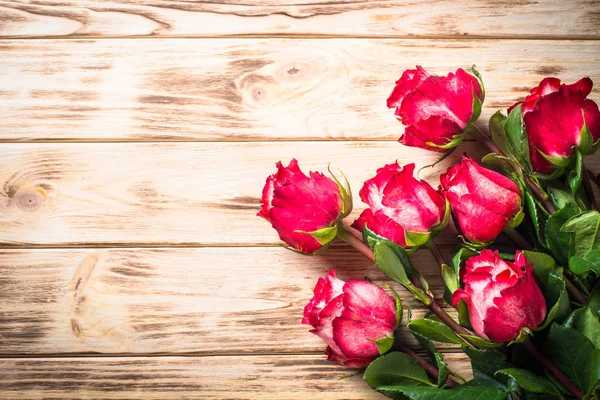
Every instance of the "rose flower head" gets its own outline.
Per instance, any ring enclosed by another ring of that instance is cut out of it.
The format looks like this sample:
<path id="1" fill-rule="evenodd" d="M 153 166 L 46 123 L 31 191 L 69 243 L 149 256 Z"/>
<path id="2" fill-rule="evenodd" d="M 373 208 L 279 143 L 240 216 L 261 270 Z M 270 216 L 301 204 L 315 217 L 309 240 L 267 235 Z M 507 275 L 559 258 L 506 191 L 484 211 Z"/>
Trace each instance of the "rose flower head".
<path id="1" fill-rule="evenodd" d="M 539 86 L 531 89 L 531 94 L 522 101 L 518 102 L 508 109 L 510 113 L 517 105 L 521 105 L 524 126 L 528 137 L 531 164 L 535 172 L 551 174 L 556 168 L 567 166 L 576 148 L 584 155 L 591 154 L 597 149 L 595 145 L 600 138 L 600 111 L 597 103 L 587 97 L 591 92 L 593 85 L 592 79 L 584 78 L 572 84 L 562 84 L 558 78 L 545 78 L 540 82 Z"/>
<path id="2" fill-rule="evenodd" d="M 483 167 L 466 155 L 463 155 L 462 162 L 454 165 L 448 169 L 446 173 L 440 176 L 441 186 L 444 194 L 449 201 L 454 215 L 465 238 L 475 244 L 492 242 L 502 231 L 506 227 L 512 228 L 518 225 L 523 219 L 521 190 L 513 181 L 501 174 Z"/>
<path id="3" fill-rule="evenodd" d="M 396 108 L 395 114 L 405 127 L 405 131 L 399 140 L 404 145 L 442 152 L 456 146 L 461 142 L 468 124 L 475 121 L 479 117 L 484 97 L 484 91 L 483 86 L 479 79 L 469 74 L 462 69 L 444 76 L 431 75 L 418 65 L 415 70 L 406 70 L 397 82 L 393 91 L 387 100 L 387 108 Z M 479 77 L 478 73 L 473 69 L 474 73 Z"/>
<path id="4" fill-rule="evenodd" d="M 276 173 L 268 177 L 262 193 L 262 207 L 257 215 L 268 221 L 278 233 L 281 240 L 293 249 L 306 254 L 313 254 L 326 246 L 335 238 L 337 231 L 337 221 L 346 216 L 351 210 L 351 197 L 348 190 L 342 187 L 342 185 L 318 172 L 310 172 L 309 176 L 305 175 L 300 169 L 297 162 L 294 158 L 286 168 L 278 161 Z"/>
<path id="5" fill-rule="evenodd" d="M 544 321 L 546 314 L 546 301 L 532 274 L 532 265 L 527 263 L 523 254 L 517 250 L 514 262 L 506 261 L 500 258 L 497 252 L 486 249 L 479 255 L 467 260 L 462 279 L 464 284 L 464 289 L 457 289 L 452 296 L 452 302 L 455 307 L 461 299 L 465 301 L 468 308 L 470 322 L 475 332 L 484 339 L 499 343 L 508 342 L 518 337 L 523 328 L 534 329 Z"/>
<path id="6" fill-rule="evenodd" d="M 396 243 L 405 248 L 415 247 L 424 244 L 432 235 L 438 233 L 447 225 L 449 218 L 449 209 L 446 199 L 428 183 L 413 176 L 415 164 L 408 164 L 403 167 L 397 163 L 385 165 L 377 170 L 376 176 L 366 181 L 359 193 L 362 201 L 368 204 L 369 208 L 365 209 L 352 226 L 362 231 L 364 226 L 376 234 Z"/>
<path id="7" fill-rule="evenodd" d="M 367 281 L 353 280 L 346 282 L 336 278 L 335 270 L 331 269 L 325 278 L 319 279 L 314 290 L 314 296 L 306 306 L 302 323 L 312 325 L 314 329 L 310 331 L 317 335 L 327 343 L 326 354 L 329 360 L 345 366 L 361 368 L 366 366 L 374 359 L 380 355 L 380 351 L 375 341 L 387 338 L 392 338 L 398 319 L 395 301 L 381 288 Z"/>

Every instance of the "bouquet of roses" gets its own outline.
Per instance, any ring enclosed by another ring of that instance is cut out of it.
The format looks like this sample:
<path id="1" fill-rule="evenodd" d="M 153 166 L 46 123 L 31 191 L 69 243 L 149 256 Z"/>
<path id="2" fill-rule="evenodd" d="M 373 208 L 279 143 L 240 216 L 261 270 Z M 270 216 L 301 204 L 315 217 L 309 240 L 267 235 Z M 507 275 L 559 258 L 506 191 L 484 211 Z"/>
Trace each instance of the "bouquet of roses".
<path id="1" fill-rule="evenodd" d="M 404 72 L 386 102 L 406 129 L 399 143 L 439 152 L 442 160 L 460 144 L 466 135 L 471 135 L 491 151 L 480 163 L 467 155 L 441 175 L 439 189 L 415 177 L 415 165 L 386 164 L 359 191 L 360 198 L 368 206 L 350 226 L 342 221 L 352 210 L 352 195 L 347 180 L 312 172 L 305 176 L 295 159 L 286 167 L 277 163 L 277 172 L 266 179 L 259 215 L 268 221 L 291 250 L 313 256 L 325 251 L 337 236 L 370 259 L 391 280 L 401 285 L 430 312 L 423 318 L 413 320 L 410 310 L 403 325 L 404 306 L 396 292 L 386 284 L 387 291 L 366 280 L 341 281 L 333 269 L 317 282 L 312 299 L 306 305 L 302 322 L 327 343 L 326 357 L 344 366 L 364 369 L 364 379 L 371 388 L 394 399 L 600 399 L 600 218 L 591 182 L 599 181 L 584 165 L 583 156 L 594 153 L 600 145 L 600 114 L 597 103 L 587 98 L 593 86 L 589 77 L 569 85 L 547 77 L 523 100 L 489 118 L 489 134 L 475 126 L 486 94 L 480 74 L 472 67 L 472 75 L 461 69 L 444 77 L 432 75 L 419 67 Z M 426 279 L 411 261 L 411 254 L 423 245 L 430 250 L 437 261 L 446 288 L 443 298 L 458 311 L 455 318 L 438 305 Z M 474 379 L 467 381 L 450 369 L 435 346 L 440 343 L 456 344 L 471 360 Z M 452 221 L 462 241 L 451 261 L 445 259 L 433 239 Z M 407 329 L 425 349 L 419 353 L 404 344 L 398 332 Z M 503 233 L 514 243 L 514 252 L 492 250 L 495 239 Z"/>

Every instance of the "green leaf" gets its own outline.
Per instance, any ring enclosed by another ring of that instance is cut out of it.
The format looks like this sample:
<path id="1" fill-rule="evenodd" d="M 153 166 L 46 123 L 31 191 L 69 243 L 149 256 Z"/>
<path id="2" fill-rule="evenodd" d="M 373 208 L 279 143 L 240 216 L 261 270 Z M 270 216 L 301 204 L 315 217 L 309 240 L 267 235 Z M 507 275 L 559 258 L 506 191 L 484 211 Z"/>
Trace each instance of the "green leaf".
<path id="1" fill-rule="evenodd" d="M 379 357 L 370 364 L 365 371 L 364 378 L 371 388 L 376 389 L 381 386 L 394 385 L 426 385 L 433 386 L 427 376 L 426 372 L 418 362 L 407 354 L 399 352 L 393 352 L 386 355 Z"/>
<path id="2" fill-rule="evenodd" d="M 412 332 L 416 332 L 430 340 L 445 343 L 461 344 L 465 342 L 457 336 L 446 324 L 427 318 L 424 318 L 415 320 L 407 325 L 408 329 Z"/>
<path id="3" fill-rule="evenodd" d="M 505 122 L 507 117 L 503 115 L 501 111 L 499 110 L 492 115 L 489 121 L 489 128 L 492 140 L 508 158 L 514 159 L 516 160 L 512 147 L 508 140 L 504 127 Z"/>
<path id="4" fill-rule="evenodd" d="M 600 250 L 592 249 L 588 253 L 581 257 L 579 256 L 574 256 L 569 259 L 569 269 L 574 273 L 579 275 L 584 274 L 590 271 L 594 272 L 596 276 L 600 276 Z"/>
<path id="5" fill-rule="evenodd" d="M 545 352 L 555 364 L 572 382 L 578 386 L 585 392 L 587 392 L 592 389 L 600 377 L 600 352 L 585 335 L 575 329 L 553 324 L 547 337 L 544 347 Z"/>
<path id="6" fill-rule="evenodd" d="M 502 374 L 508 376 L 513 379 L 524 389 L 529 392 L 550 394 L 562 398 L 562 396 L 559 390 L 551 381 L 544 377 L 535 374 L 528 370 L 516 368 L 510 368 L 497 371 L 496 374 Z"/>
<path id="7" fill-rule="evenodd" d="M 545 234 L 548 246 L 549 249 L 560 264 L 565 265 L 568 263 L 569 252 L 571 237 L 570 233 L 564 230 L 563 225 L 572 217 L 578 213 L 578 209 L 571 206 L 566 206 L 549 216 L 546 225 Z"/>
<path id="8" fill-rule="evenodd" d="M 374 249 L 375 262 L 378 268 L 388 277 L 398 283 L 405 285 L 409 285 L 411 284 L 403 265 L 398 258 L 393 250 L 385 244 L 381 242 L 376 242 Z"/>
<path id="9" fill-rule="evenodd" d="M 542 246 L 547 247 L 547 241 L 546 243 L 545 233 L 544 220 L 540 214 L 540 210 L 533 196 L 528 191 L 524 193 L 524 197 L 525 203 L 527 207 L 528 212 L 533 224 L 537 239 Z"/>
<path id="10" fill-rule="evenodd" d="M 376 344 L 380 354 L 383 355 L 387 353 L 393 346 L 394 342 L 394 338 L 386 336 L 380 339 L 374 340 L 372 341 Z"/>
<path id="11" fill-rule="evenodd" d="M 558 267 L 548 275 L 548 281 L 547 288 L 544 294 L 548 307 L 548 311 L 546 319 L 544 323 L 535 329 L 537 331 L 544 330 L 551 322 L 561 322 L 565 320 L 571 312 L 569 298 L 565 282 L 562 268 Z"/>
<path id="12" fill-rule="evenodd" d="M 579 206 L 575 198 L 572 193 L 554 186 L 547 186 L 547 191 L 553 204 L 554 204 L 557 209 L 563 208 L 569 205 L 577 209 Z"/>
<path id="13" fill-rule="evenodd" d="M 438 376 L 437 387 L 440 388 L 444 387 L 448 378 L 450 371 L 446 362 L 444 362 L 444 356 L 440 353 L 437 352 L 433 354 L 435 359 L 438 372 Z"/>
<path id="14" fill-rule="evenodd" d="M 363 229 L 363 240 L 375 251 L 376 244 L 380 243 L 384 244 L 393 251 L 400 262 L 408 279 L 408 283 L 403 283 L 398 281 L 419 299 L 426 304 L 429 304 L 426 294 L 433 296 L 429 289 L 429 285 L 427 281 L 419 271 L 415 269 L 406 250 L 397 244 L 382 237 L 369 230 L 366 223 Z M 422 290 L 409 283 L 417 279 L 418 279 L 424 289 Z M 394 278 L 388 275 L 392 280 Z"/>
<path id="15" fill-rule="evenodd" d="M 329 227 L 324 228 L 314 231 L 310 232 L 306 232 L 299 230 L 294 231 L 296 232 L 305 233 L 310 235 L 314 237 L 320 244 L 325 245 L 331 242 L 336 237 L 338 228 L 336 223 L 336 225 Z"/>
<path id="16" fill-rule="evenodd" d="M 587 306 L 595 315 L 599 315 L 600 309 L 600 281 L 598 281 L 592 291 L 589 297 Z"/>
<path id="17" fill-rule="evenodd" d="M 463 351 L 465 352 L 470 359 L 474 376 L 478 380 L 488 382 L 488 384 L 505 387 L 508 382 L 508 378 L 504 376 L 495 376 L 496 371 L 509 368 L 513 368 L 514 366 L 507 362 L 499 356 L 488 351 L 481 350 L 466 346 L 462 346 Z"/>
<path id="18" fill-rule="evenodd" d="M 574 311 L 571 318 L 569 318 L 569 326 L 584 334 L 592 343 L 596 349 L 600 350 L 600 323 L 597 314 L 593 313 L 591 309 L 587 307 L 583 307 Z"/>
<path id="19" fill-rule="evenodd" d="M 571 243 L 571 255 L 580 257 L 584 256 L 593 249 L 600 250 L 600 239 L 598 236 L 598 232 L 600 225 L 600 213 L 592 210 L 573 216 L 565 222 L 561 229 L 561 232 L 574 233 Z"/>
<path id="20" fill-rule="evenodd" d="M 452 268 L 446 264 L 441 265 L 441 271 L 442 277 L 447 288 L 450 293 L 452 294 L 459 288 L 460 284 L 459 277 Z"/>
<path id="21" fill-rule="evenodd" d="M 447 389 L 443 389 L 430 387 L 416 386 L 381 386 L 376 390 L 393 399 L 403 399 L 408 398 L 412 400 L 504 400 L 508 393 L 502 389 L 479 386 L 472 386 L 463 385 Z"/>
<path id="22" fill-rule="evenodd" d="M 504 124 L 504 128 L 507 136 L 508 141 L 512 147 L 513 153 L 517 156 L 517 160 L 520 164 L 525 165 L 529 170 L 531 165 L 530 163 L 529 146 L 528 139 L 524 127 L 522 113 L 522 105 L 520 104 L 512 109 L 507 118 Z"/>
<path id="23" fill-rule="evenodd" d="M 577 150 L 575 152 L 575 157 L 574 161 L 573 166 L 568 175 L 568 182 L 570 187 L 573 194 L 577 194 L 581 186 L 583 174 L 583 157 L 581 151 Z"/>
<path id="24" fill-rule="evenodd" d="M 544 253 L 526 250 L 522 250 L 522 252 L 525 257 L 528 264 L 533 264 L 533 272 L 537 279 L 544 287 L 548 287 L 548 275 L 553 271 L 556 266 L 555 260 L 549 255 Z"/>

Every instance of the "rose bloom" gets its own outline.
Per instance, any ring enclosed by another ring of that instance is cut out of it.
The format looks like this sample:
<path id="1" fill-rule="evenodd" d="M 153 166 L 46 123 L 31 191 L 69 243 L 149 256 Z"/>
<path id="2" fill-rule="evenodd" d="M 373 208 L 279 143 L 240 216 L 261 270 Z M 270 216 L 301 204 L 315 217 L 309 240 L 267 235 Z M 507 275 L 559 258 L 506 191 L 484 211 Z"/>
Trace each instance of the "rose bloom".
<path id="1" fill-rule="evenodd" d="M 591 148 L 580 148 L 584 121 L 594 143 L 600 139 L 600 112 L 597 103 L 587 98 L 592 89 L 593 83 L 591 79 L 584 78 L 571 85 L 562 84 L 558 78 L 546 78 L 540 82 L 538 87 L 531 89 L 531 94 L 521 101 L 509 108 L 509 112 L 519 104 L 522 104 L 523 119 L 529 142 L 531 163 L 534 171 L 542 173 L 552 173 L 555 168 L 543 155 L 555 158 L 559 164 L 572 156 L 575 148 L 579 148 L 585 154 L 590 154 Z"/>
<path id="2" fill-rule="evenodd" d="M 450 167 L 446 173 L 440 176 L 441 185 L 443 189 L 443 193 L 449 201 L 460 228 L 465 238 L 474 243 L 485 243 L 494 240 L 510 222 L 514 222 L 514 218 L 520 213 L 522 199 L 520 189 L 512 180 L 496 172 L 483 167 L 466 155 L 463 155 L 462 162 Z"/>
<path id="3" fill-rule="evenodd" d="M 374 359 L 380 355 L 378 348 L 374 341 L 387 337 L 392 337 L 397 322 L 395 301 L 381 288 L 367 281 L 353 280 L 346 282 L 336 278 L 335 270 L 331 269 L 325 278 L 319 279 L 314 290 L 314 296 L 306 306 L 304 312 L 303 324 L 311 324 L 314 329 L 310 331 L 317 335 L 325 341 L 328 346 L 325 353 L 330 361 L 334 361 L 341 365 L 360 368 L 365 367 Z"/>
<path id="4" fill-rule="evenodd" d="M 471 257 L 466 263 L 463 277 L 464 289 L 457 289 L 452 296 L 452 303 L 456 307 L 460 299 L 465 300 L 468 307 L 470 322 L 475 332 L 484 339 L 499 343 L 508 342 L 516 338 L 524 327 L 532 330 L 542 323 L 546 315 L 546 305 L 544 297 L 532 274 L 533 265 L 528 265 L 522 253 L 517 251 L 514 262 L 505 261 L 500 258 L 497 252 L 486 249 L 479 256 Z"/>
<path id="5" fill-rule="evenodd" d="M 396 108 L 395 114 L 405 127 L 405 131 L 399 140 L 404 145 L 445 152 L 448 144 L 452 142 L 451 147 L 457 146 L 460 141 L 454 141 L 462 136 L 469 122 L 474 122 L 479 116 L 479 112 L 473 113 L 474 97 L 481 103 L 483 102 L 483 90 L 477 78 L 460 69 L 445 76 L 431 75 L 418 65 L 415 70 L 406 70 L 397 82 L 393 91 L 387 100 L 387 108 Z"/>
<path id="6" fill-rule="evenodd" d="M 362 213 L 352 226 L 361 231 L 365 225 L 373 232 L 406 248 L 411 247 L 410 239 L 406 235 L 412 233 L 425 234 L 438 232 L 446 226 L 448 221 L 448 216 L 446 200 L 441 194 L 424 181 L 414 178 L 413 173 L 416 165 L 411 164 L 401 167 L 397 162 L 378 169 L 376 176 L 366 181 L 359 193 L 361 200 L 370 206 Z"/>
<path id="7" fill-rule="evenodd" d="M 333 226 L 340 216 L 343 205 L 340 190 L 336 182 L 317 172 L 310 172 L 310 176 L 306 176 L 299 167 L 297 162 L 294 158 L 286 168 L 280 162 L 276 164 L 278 171 L 267 178 L 262 195 L 262 209 L 256 214 L 268 221 L 278 233 L 280 238 L 289 246 L 303 253 L 312 254 L 321 249 L 324 245 L 308 233 Z"/>

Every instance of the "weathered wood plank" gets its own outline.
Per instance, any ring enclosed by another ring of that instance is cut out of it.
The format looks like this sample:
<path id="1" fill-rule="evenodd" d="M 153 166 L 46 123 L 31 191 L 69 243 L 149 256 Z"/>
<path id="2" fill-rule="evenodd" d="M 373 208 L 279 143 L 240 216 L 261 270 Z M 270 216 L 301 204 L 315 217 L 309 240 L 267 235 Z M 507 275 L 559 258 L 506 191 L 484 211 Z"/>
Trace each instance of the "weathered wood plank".
<path id="1" fill-rule="evenodd" d="M 334 267 L 343 280 L 371 278 L 375 284 L 391 283 L 372 263 L 347 246 L 335 245 L 320 257 L 302 256 L 281 248 L 100 249 L 0 250 L 0 354 L 8 355 L 25 354 L 103 353 L 110 354 L 226 354 L 322 353 L 326 345 L 309 331 L 309 327 L 300 323 L 304 307 L 311 297 L 316 280 Z M 413 257 L 414 262 L 430 282 L 433 292 L 441 298 L 444 286 L 432 256 L 426 251 L 419 251 Z M 413 300 L 408 292 L 394 284 L 406 305 Z M 405 343 L 416 348 L 421 348 L 409 333 L 404 332 Z M 422 316 L 425 310 L 415 304 L 415 316 Z"/>
<path id="2" fill-rule="evenodd" d="M 554 75 L 571 82 L 585 76 L 597 78 L 600 65 L 600 46 L 597 41 L 459 40 L 375 40 L 341 39 L 322 40 L 242 39 L 152 39 L 108 40 L 4 40 L 0 46 L 0 121 L 0 141 L 39 140 L 111 141 L 134 140 L 188 140 L 201 141 L 296 140 L 319 139 L 396 140 L 404 130 L 386 107 L 386 99 L 403 70 L 420 64 L 434 73 L 442 73 L 476 64 L 484 77 L 487 93 L 481 124 L 497 109 L 505 108 L 521 98 L 545 76 Z M 597 87 L 591 97 L 600 98 Z"/>
<path id="3" fill-rule="evenodd" d="M 174 35 L 197 36 L 226 35 L 339 35 L 362 36 L 443 36 L 466 37 L 470 36 L 521 37 L 599 37 L 600 7 L 596 1 L 577 0 L 515 1 L 471 0 L 458 2 L 450 0 L 438 1 L 424 0 L 410 1 L 296 0 L 281 1 L 269 0 L 247 2 L 233 1 L 210 1 L 124 0 L 79 2 L 71 0 L 32 2 L 1 0 L 0 5 L 0 36 L 85 35 L 102 36 L 153 35 L 170 36 Z"/>
<path id="4" fill-rule="evenodd" d="M 360 375 L 342 380 L 338 379 L 354 370 L 339 367 L 316 356 L 271 356 L 247 357 L 170 357 L 148 358 L 80 358 L 28 359 L 0 359 L 0 369 L 3 378 L 0 382 L 0 394 L 3 399 L 20 399 L 25 398 L 66 399 L 96 398 L 111 399 L 181 399 L 185 398 L 206 399 L 319 399 L 364 400 L 385 398 L 369 388 Z M 453 370 L 465 376 L 471 376 L 470 366 L 464 359 L 449 353 L 446 358 Z"/>
<path id="5" fill-rule="evenodd" d="M 402 164 L 414 162 L 418 168 L 432 163 L 439 157 L 437 153 L 406 147 L 394 142 L 257 142 L 240 143 L 102 143 L 4 144 L 0 146 L 0 245 L 38 246 L 143 245 L 271 245 L 279 242 L 276 232 L 266 222 L 255 215 L 259 209 L 260 197 L 266 177 L 275 171 L 274 163 L 281 159 L 285 163 L 296 157 L 304 171 L 313 170 L 326 171 L 329 161 L 334 171 L 340 169 L 345 172 L 355 192 L 355 209 L 349 220 L 353 219 L 364 207 L 357 194 L 364 181 L 374 175 L 376 169 L 397 159 Z M 473 142 L 463 144 L 452 156 L 435 167 L 422 172 L 421 177 L 437 187 L 439 174 L 458 159 L 463 151 L 474 156 L 484 154 L 482 147 Z M 440 243 L 455 243 L 457 239 L 453 229 L 448 229 L 438 236 Z M 587 165 L 595 172 L 600 171 L 600 155 L 588 158 Z"/>
<path id="6" fill-rule="evenodd" d="M 279 242 L 277 234 L 266 221 L 256 217 L 266 177 L 276 171 L 275 162 L 282 159 L 285 164 L 295 156 L 303 169 L 326 171 L 330 161 L 334 170 L 343 169 L 356 193 L 365 180 L 373 176 L 377 168 L 398 159 L 400 163 L 415 162 L 419 167 L 431 164 L 440 156 L 436 153 L 406 147 L 394 142 L 310 142 L 250 143 L 107 143 L 2 144 L 0 151 L 0 244 L 33 246 L 118 245 L 271 245 Z M 437 186 L 437 175 L 458 158 L 460 151 L 433 169 L 424 170 L 422 176 Z M 354 217 L 365 207 L 356 194 Z M 455 243 L 455 235 L 450 231 L 440 241 Z M 461 148 L 465 151 L 474 152 L 477 146 L 472 141 Z"/>

